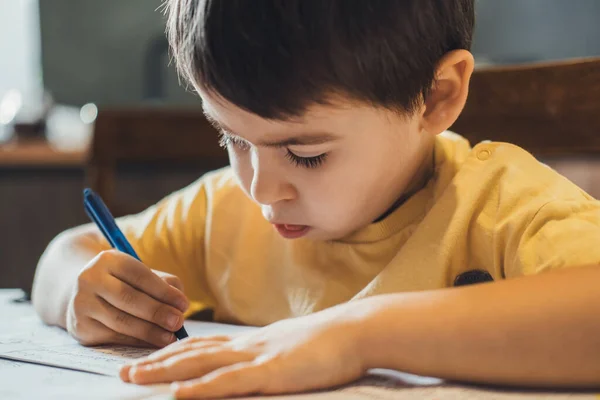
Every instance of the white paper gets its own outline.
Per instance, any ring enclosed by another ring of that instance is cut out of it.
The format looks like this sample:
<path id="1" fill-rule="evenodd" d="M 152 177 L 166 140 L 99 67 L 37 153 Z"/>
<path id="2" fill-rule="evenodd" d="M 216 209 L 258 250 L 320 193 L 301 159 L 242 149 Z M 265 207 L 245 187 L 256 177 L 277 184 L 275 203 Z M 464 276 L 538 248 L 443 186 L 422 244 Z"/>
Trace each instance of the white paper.
<path id="1" fill-rule="evenodd" d="M 0 359 L 0 399 L 23 400 L 41 399 L 48 400 L 58 400 L 79 399 L 94 400 L 117 399 L 132 400 L 151 399 L 155 400 L 172 398 L 167 385 L 143 386 L 128 384 L 112 377 L 67 370 Z"/>
<path id="2" fill-rule="evenodd" d="M 126 384 L 116 378 L 118 368 L 123 362 L 149 354 L 153 350 L 116 346 L 106 346 L 87 348 L 80 345 L 61 329 L 45 326 L 35 315 L 31 306 L 8 304 L 5 299 L 8 292 L 0 291 L 0 399 L 107 399 L 171 399 L 167 384 L 148 387 Z M 523 399 L 532 400 L 542 399 L 559 400 L 596 400 L 600 398 L 592 394 L 523 392 L 447 384 L 441 380 L 382 370 L 373 370 L 370 375 L 353 384 L 339 388 L 320 392 L 282 396 L 269 396 L 268 400 L 391 400 L 418 399 L 505 400 Z M 193 336 L 236 334 L 253 328 L 189 321 L 185 321 L 186 330 Z M 42 364 L 38 365 L 1 359 L 8 358 Z M 75 371 L 69 369 L 94 372 L 98 374 Z M 60 366 L 55 368 L 43 365 Z"/>
<path id="3" fill-rule="evenodd" d="M 91 400 L 119 399 L 128 400 L 171 400 L 168 385 L 140 386 L 123 383 L 118 379 L 111 377 L 0 359 L 0 399 L 22 400 L 31 399 L 64 400 L 85 398 Z M 579 400 L 596 399 L 591 395 L 586 396 L 565 394 L 538 394 L 507 393 L 455 386 L 443 386 L 438 380 L 384 371 L 373 371 L 382 374 L 368 377 L 352 385 L 332 391 L 282 396 L 236 398 L 239 400 L 377 400 L 439 399 L 474 400 L 514 400 L 518 399 L 537 400 L 547 399 L 554 400 Z"/>
<path id="4" fill-rule="evenodd" d="M 0 398 L 35 398 L 38 390 L 43 390 L 43 398 L 76 398 L 85 392 L 87 398 L 106 398 L 145 399 L 149 396 L 158 399 L 168 398 L 168 386 L 146 387 L 124 384 L 117 377 L 118 367 L 126 361 L 149 354 L 153 350 L 118 346 L 83 347 L 76 342 L 64 331 L 46 326 L 34 318 L 23 320 L 20 325 L 28 330 L 20 334 L 10 334 L 0 335 L 0 357 L 29 361 L 35 363 L 103 374 L 99 375 L 1 360 L 0 373 L 2 380 L 16 381 L 12 377 L 26 370 L 28 376 L 35 376 L 36 385 L 28 385 L 21 394 L 26 379 L 20 384 L 0 385 Z M 489 400 L 538 399 L 564 400 L 571 399 L 598 399 L 592 394 L 523 393 L 444 384 L 440 379 L 422 377 L 385 370 L 373 370 L 368 376 L 353 384 L 331 390 L 302 394 L 268 397 L 269 400 L 368 400 L 443 399 Z M 253 328 L 197 322 L 185 322 L 189 335 L 198 336 L 221 334 L 236 334 Z"/>
<path id="5" fill-rule="evenodd" d="M 16 333 L 10 333 L 0 334 L 0 357 L 9 359 L 65 368 L 112 376 L 118 376 L 118 371 L 120 366 L 134 359 L 146 356 L 152 353 L 156 349 L 150 349 L 120 346 L 108 346 L 86 347 L 80 345 L 63 330 L 55 327 L 45 326 L 37 317 L 29 317 L 17 321 L 12 328 Z M 189 334 L 195 336 L 228 335 L 250 330 L 255 328 L 194 321 L 187 321 L 185 327 Z"/>

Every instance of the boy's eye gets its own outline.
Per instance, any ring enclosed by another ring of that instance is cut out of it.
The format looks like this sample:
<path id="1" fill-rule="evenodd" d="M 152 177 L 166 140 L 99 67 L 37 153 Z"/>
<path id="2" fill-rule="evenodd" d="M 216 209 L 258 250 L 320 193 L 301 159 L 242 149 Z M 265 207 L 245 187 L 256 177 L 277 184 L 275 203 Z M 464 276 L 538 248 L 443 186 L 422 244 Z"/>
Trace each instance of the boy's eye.
<path id="1" fill-rule="evenodd" d="M 329 154 L 325 153 L 311 157 L 302 157 L 297 155 L 288 149 L 286 151 L 286 158 L 296 166 L 307 168 L 316 168 L 322 165 Z M 224 148 L 226 148 L 231 145 L 235 146 L 244 152 L 250 148 L 250 144 L 245 141 L 230 135 L 225 132 L 221 132 L 220 136 L 219 145 Z"/>
<path id="2" fill-rule="evenodd" d="M 286 154 L 286 158 L 288 158 L 291 162 L 297 166 L 301 167 L 310 168 L 316 168 L 322 165 L 326 159 L 328 154 L 324 153 L 317 156 L 311 157 L 301 157 L 295 154 L 288 149 Z"/>

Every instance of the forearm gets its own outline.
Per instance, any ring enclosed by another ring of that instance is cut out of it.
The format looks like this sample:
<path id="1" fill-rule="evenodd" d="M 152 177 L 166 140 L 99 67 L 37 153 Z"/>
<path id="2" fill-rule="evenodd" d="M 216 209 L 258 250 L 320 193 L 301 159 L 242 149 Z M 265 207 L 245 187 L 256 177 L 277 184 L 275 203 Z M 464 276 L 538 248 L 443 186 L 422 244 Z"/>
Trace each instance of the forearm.
<path id="1" fill-rule="evenodd" d="M 38 314 L 46 324 L 61 326 L 66 329 L 66 312 L 69 300 L 79 273 L 85 265 L 99 253 L 106 248 L 93 231 L 92 226 L 86 225 L 64 233 L 55 238 L 48 246 L 37 265 L 32 292 L 32 302 Z"/>
<path id="2" fill-rule="evenodd" d="M 484 383 L 555 387 L 566 386 L 573 387 L 600 386 L 600 297 L 598 293 L 600 278 L 600 267 L 575 268 L 528 277 L 475 286 L 417 293 L 380 296 L 349 305 L 347 309 L 362 321 L 361 350 L 368 368 L 388 368 L 447 379 Z"/>

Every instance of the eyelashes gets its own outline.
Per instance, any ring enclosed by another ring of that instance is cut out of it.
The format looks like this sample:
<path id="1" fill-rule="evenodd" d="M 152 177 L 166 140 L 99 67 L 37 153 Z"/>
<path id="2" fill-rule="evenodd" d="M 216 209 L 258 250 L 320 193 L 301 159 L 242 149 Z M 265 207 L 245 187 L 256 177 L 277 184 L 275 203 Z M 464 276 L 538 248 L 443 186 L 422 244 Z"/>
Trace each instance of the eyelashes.
<path id="1" fill-rule="evenodd" d="M 285 157 L 293 164 L 298 167 L 313 169 L 322 165 L 325 161 L 329 153 L 325 153 L 312 157 L 302 157 L 295 154 L 288 149 L 287 148 Z M 224 148 L 226 148 L 231 145 L 236 147 L 242 151 L 246 151 L 250 149 L 250 145 L 245 141 L 233 136 L 228 135 L 227 133 L 221 132 L 219 141 L 219 145 Z"/>
<path id="2" fill-rule="evenodd" d="M 310 169 L 319 167 L 323 164 L 327 157 L 327 153 L 324 153 L 317 156 L 311 157 L 300 157 L 288 150 L 287 149 L 286 158 L 289 160 L 295 165 L 299 167 L 309 168 Z"/>
<path id="3" fill-rule="evenodd" d="M 236 137 L 228 135 L 227 133 L 221 132 L 220 134 L 219 143 L 220 147 L 225 148 L 225 149 L 230 145 L 234 145 L 239 148 L 239 149 L 244 151 L 249 149 L 250 147 L 248 143 Z"/>

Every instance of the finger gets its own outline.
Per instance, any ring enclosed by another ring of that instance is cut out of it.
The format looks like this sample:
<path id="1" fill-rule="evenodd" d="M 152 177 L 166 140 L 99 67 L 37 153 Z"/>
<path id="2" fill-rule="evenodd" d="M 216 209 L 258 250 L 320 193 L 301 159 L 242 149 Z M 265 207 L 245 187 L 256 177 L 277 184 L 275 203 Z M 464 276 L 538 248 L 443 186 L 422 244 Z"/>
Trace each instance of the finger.
<path id="1" fill-rule="evenodd" d="M 162 361 L 179 354 L 193 350 L 205 349 L 217 346 L 222 344 L 224 342 L 213 341 L 215 342 L 207 341 L 203 341 L 199 342 L 192 342 L 184 343 L 176 342 L 171 345 L 164 348 L 150 355 L 136 364 L 137 365 L 152 363 Z"/>
<path id="2" fill-rule="evenodd" d="M 192 350 L 204 348 L 209 348 L 230 341 L 232 337 L 221 335 L 213 335 L 215 336 L 201 337 L 189 337 L 183 340 L 177 341 L 166 347 L 153 353 L 147 357 L 143 358 L 122 366 L 120 370 L 120 375 L 121 379 L 127 382 L 130 381 L 129 377 L 130 369 L 134 366 L 140 366 L 149 364 L 155 362 L 162 361 L 177 354 Z"/>
<path id="3" fill-rule="evenodd" d="M 199 379 L 192 380 L 184 383 L 175 383 L 171 386 L 177 398 L 187 399 L 188 398 L 217 398 L 246 395 L 261 393 L 268 382 L 269 374 L 267 369 L 263 364 L 252 362 L 245 362 L 221 368 Z"/>
<path id="4" fill-rule="evenodd" d="M 148 360 L 158 361 L 172 356 L 179 353 L 187 351 L 211 346 L 221 344 L 229 340 L 228 336 L 214 336 L 210 337 L 189 337 L 175 342 L 143 359 L 137 361 L 136 364 L 139 364 Z"/>
<path id="5" fill-rule="evenodd" d="M 136 366 L 132 367 L 129 374 L 130 381 L 137 384 L 161 383 L 186 380 L 198 377 L 225 366 L 253 360 L 254 355 L 247 352 L 241 352 L 215 347 L 208 349 L 204 349 L 194 350 L 179 354 L 160 362 L 145 365 L 140 367 Z"/>
<path id="6" fill-rule="evenodd" d="M 189 339 L 195 339 L 194 342 L 205 342 L 203 341 L 212 342 L 226 342 L 230 341 L 233 337 L 228 335 L 212 335 L 208 336 L 197 336 Z"/>
<path id="7" fill-rule="evenodd" d="M 227 335 L 210 335 L 208 336 L 198 336 L 188 337 L 184 339 L 177 342 L 180 345 L 184 345 L 192 343 L 209 342 L 228 342 L 235 338 L 235 336 Z"/>
<path id="8" fill-rule="evenodd" d="M 194 350 L 204 349 L 217 346 L 221 342 L 206 342 L 194 343 L 192 342 L 183 346 L 177 346 L 181 342 L 176 342 L 146 357 L 134 361 L 121 367 L 119 374 L 122 380 L 129 382 L 130 370 L 134 367 L 138 368 L 148 365 L 164 361 L 170 358 L 180 354 Z"/>
<path id="9" fill-rule="evenodd" d="M 127 313 L 162 327 L 166 330 L 173 332 L 177 331 L 183 324 L 184 317 L 181 311 L 169 305 L 160 302 L 111 275 L 105 277 L 105 282 L 96 289 L 97 294 L 102 298 L 115 307 Z"/>
<path id="10" fill-rule="evenodd" d="M 153 347 L 152 345 L 139 339 L 115 332 L 100 322 L 88 317 L 85 323 L 86 327 L 85 331 L 87 332 L 76 338 L 83 346 L 92 346 L 108 344 L 125 345 L 127 346 L 149 348 L 147 347 Z"/>
<path id="11" fill-rule="evenodd" d="M 170 285 L 176 288 L 182 292 L 184 292 L 184 287 L 180 279 L 176 276 L 162 271 L 152 269 L 153 274 L 154 273 Z"/>
<path id="12" fill-rule="evenodd" d="M 182 283 L 180 279 L 174 276 L 163 276 L 162 278 L 165 282 L 179 290 L 179 291 L 184 292 L 184 288 Z"/>
<path id="13" fill-rule="evenodd" d="M 168 284 L 142 263 L 132 257 L 125 255 L 128 258 L 122 262 L 114 263 L 109 267 L 110 274 L 133 287 L 147 294 L 160 302 L 168 304 L 184 312 L 189 308 L 189 302 L 183 292 Z"/>
<path id="14" fill-rule="evenodd" d="M 162 328 L 154 324 L 127 313 L 115 307 L 98 296 L 100 306 L 98 311 L 93 310 L 90 316 L 100 322 L 108 328 L 118 333 L 137 338 L 158 347 L 163 347 L 175 341 L 175 337 L 173 333 Z"/>

